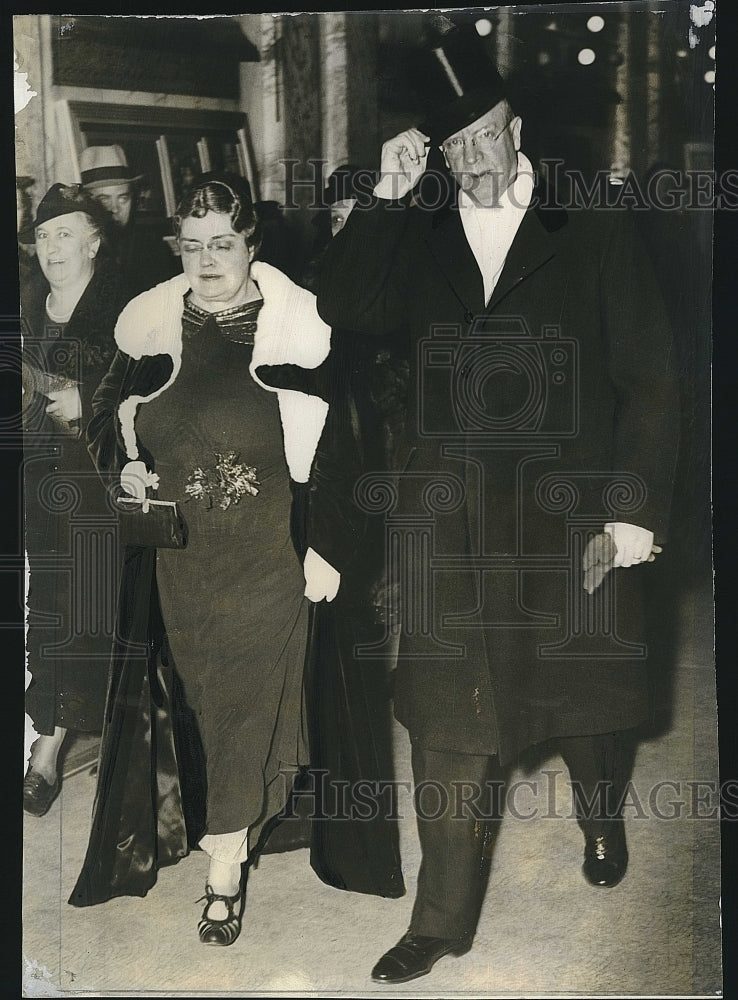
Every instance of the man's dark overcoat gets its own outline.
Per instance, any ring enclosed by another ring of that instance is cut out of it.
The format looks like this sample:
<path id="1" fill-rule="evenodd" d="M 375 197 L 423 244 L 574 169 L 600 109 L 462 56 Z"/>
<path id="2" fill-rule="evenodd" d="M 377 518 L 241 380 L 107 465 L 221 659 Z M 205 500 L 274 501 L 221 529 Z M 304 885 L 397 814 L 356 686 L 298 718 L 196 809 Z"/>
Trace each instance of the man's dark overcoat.
<path id="1" fill-rule="evenodd" d="M 656 543 L 664 542 L 678 442 L 678 399 L 669 326 L 648 259 L 625 210 L 564 211 L 538 188 L 524 215 L 491 298 L 485 303 L 481 272 L 466 239 L 454 198 L 431 210 L 434 186 L 423 187 L 427 173 L 413 200 L 358 205 L 328 250 L 318 289 L 318 309 L 326 322 L 337 328 L 407 337 L 411 368 L 406 471 L 399 477 L 399 500 L 387 513 L 388 549 L 400 580 L 403 624 L 395 694 L 396 717 L 427 747 L 498 754 L 503 765 L 529 746 L 555 737 L 592 734 L 637 726 L 648 719 L 648 679 L 641 592 L 646 566 L 615 569 L 590 598 L 581 586 L 582 547 L 608 521 L 630 522 L 654 531 Z"/>

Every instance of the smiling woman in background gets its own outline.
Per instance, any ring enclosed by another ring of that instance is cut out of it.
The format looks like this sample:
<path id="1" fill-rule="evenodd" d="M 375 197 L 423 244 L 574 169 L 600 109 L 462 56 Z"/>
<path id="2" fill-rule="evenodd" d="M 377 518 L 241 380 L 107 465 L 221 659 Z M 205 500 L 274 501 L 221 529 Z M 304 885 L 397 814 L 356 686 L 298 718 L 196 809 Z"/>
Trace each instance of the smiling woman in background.
<path id="1" fill-rule="evenodd" d="M 104 597 L 114 591 L 115 553 L 94 548 L 94 522 L 115 520 L 88 456 L 82 432 L 91 414 L 91 398 L 114 353 L 113 328 L 121 306 L 117 282 L 105 260 L 102 210 L 78 185 L 54 184 L 40 202 L 35 220 L 18 238 L 27 243 L 34 241 L 41 273 L 25 277 L 21 291 L 24 338 L 23 374 L 26 540 L 30 568 L 28 652 L 32 678 L 25 701 L 37 734 L 24 784 L 24 810 L 39 817 L 47 812 L 60 789 L 57 758 L 67 730 L 98 731 L 102 729 L 113 614 Z M 83 544 L 90 543 L 85 565 L 70 543 L 77 518 L 89 519 Z"/>

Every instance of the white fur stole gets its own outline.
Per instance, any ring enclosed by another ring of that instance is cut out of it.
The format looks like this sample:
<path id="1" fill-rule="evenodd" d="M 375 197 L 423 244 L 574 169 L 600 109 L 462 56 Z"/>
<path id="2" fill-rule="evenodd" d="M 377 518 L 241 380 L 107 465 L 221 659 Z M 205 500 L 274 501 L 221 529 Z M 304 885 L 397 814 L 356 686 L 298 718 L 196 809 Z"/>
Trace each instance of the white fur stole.
<path id="1" fill-rule="evenodd" d="M 294 283 L 277 269 L 259 260 L 251 265 L 251 274 L 265 301 L 258 316 L 250 373 L 253 379 L 266 390 L 277 393 L 284 439 L 285 457 L 292 480 L 306 483 L 328 411 L 328 404 L 319 397 L 292 390 L 281 389 L 266 385 L 254 373 L 259 365 L 295 364 L 310 369 L 318 367 L 327 357 L 330 347 L 330 328 L 319 318 L 314 294 Z M 138 406 L 160 395 L 175 381 L 181 366 L 183 298 L 191 286 L 183 273 L 132 299 L 121 312 L 114 333 L 119 349 L 137 360 L 146 355 L 169 354 L 174 362 L 170 380 L 148 396 L 132 395 L 120 403 L 118 413 L 126 453 L 131 461 L 138 459 L 134 422 Z"/>

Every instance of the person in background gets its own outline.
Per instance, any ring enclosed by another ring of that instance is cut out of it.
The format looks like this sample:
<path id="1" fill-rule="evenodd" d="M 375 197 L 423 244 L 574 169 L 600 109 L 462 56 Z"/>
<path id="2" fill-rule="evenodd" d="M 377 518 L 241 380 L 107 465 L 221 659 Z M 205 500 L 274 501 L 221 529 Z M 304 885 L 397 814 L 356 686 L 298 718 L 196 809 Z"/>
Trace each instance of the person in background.
<path id="1" fill-rule="evenodd" d="M 398 465 L 398 451 L 404 438 L 405 402 L 409 369 L 407 353 L 393 336 L 382 336 L 379 331 L 373 336 L 350 335 L 334 337 L 332 357 L 332 378 L 341 370 L 349 380 L 343 399 L 361 457 L 360 466 L 363 470 L 390 470 Z M 376 170 L 345 163 L 330 174 L 322 196 L 322 206 L 313 218 L 316 234 L 313 256 L 308 266 L 305 283 L 312 290 L 316 289 L 324 255 L 358 203 L 372 193 L 377 177 Z"/>
<path id="2" fill-rule="evenodd" d="M 292 279 L 300 283 L 300 272 L 304 265 L 299 235 L 295 228 L 294 220 L 288 218 L 278 202 L 270 200 L 255 201 L 255 209 L 261 225 L 263 236 L 259 254 L 259 259 L 275 267 Z"/>
<path id="3" fill-rule="evenodd" d="M 31 224 L 33 213 L 31 191 L 35 183 L 34 178 L 26 175 L 18 175 L 16 180 L 17 223 L 18 241 L 19 276 L 21 287 L 27 286 L 29 282 L 38 280 L 39 268 Z"/>
<path id="4" fill-rule="evenodd" d="M 32 679 L 26 695 L 27 711 L 39 736 L 33 744 L 23 791 L 24 811 L 35 816 L 44 816 L 59 792 L 58 755 L 68 730 L 97 732 L 102 730 L 114 609 L 106 598 L 115 590 L 118 565 L 115 548 L 95 547 L 95 523 L 114 520 L 82 438 L 85 425 L 92 415 L 91 398 L 115 351 L 113 328 L 123 304 L 116 276 L 103 244 L 104 213 L 79 185 L 54 184 L 41 200 L 35 217 L 19 236 L 24 242 L 34 238 L 39 274 L 22 276 L 24 468 L 26 546 L 30 566 L 28 656 Z M 75 536 L 87 554 L 80 558 L 71 537 L 77 523 L 86 522 L 88 527 Z"/>
<path id="5" fill-rule="evenodd" d="M 154 225 L 147 223 L 137 210 L 138 183 L 144 178 L 141 174 L 135 175 L 128 164 L 126 154 L 119 144 L 107 146 L 90 146 L 83 149 L 79 158 L 81 181 L 86 191 L 102 205 L 114 223 L 110 235 L 111 249 L 120 269 L 120 277 L 126 297 L 130 298 L 179 273 L 180 264 Z"/>

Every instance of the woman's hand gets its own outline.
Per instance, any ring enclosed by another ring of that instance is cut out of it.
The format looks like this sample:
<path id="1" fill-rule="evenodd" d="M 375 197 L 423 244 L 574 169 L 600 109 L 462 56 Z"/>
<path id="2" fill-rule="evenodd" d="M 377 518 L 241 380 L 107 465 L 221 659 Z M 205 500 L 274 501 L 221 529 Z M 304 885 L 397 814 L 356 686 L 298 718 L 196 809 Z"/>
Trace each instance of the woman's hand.
<path id="1" fill-rule="evenodd" d="M 384 142 L 382 149 L 380 171 L 380 179 L 374 190 L 375 196 L 387 200 L 398 200 L 411 191 L 426 168 L 429 137 L 416 128 L 411 128 Z"/>
<path id="2" fill-rule="evenodd" d="M 324 599 L 329 603 L 334 599 L 338 591 L 340 584 L 341 575 L 312 548 L 308 548 L 304 562 L 303 570 L 306 584 L 304 594 L 310 601 L 317 603 Z"/>
<path id="3" fill-rule="evenodd" d="M 59 423 L 68 425 L 81 419 L 82 413 L 81 398 L 77 386 L 72 386 L 48 393 L 48 398 L 52 401 L 46 408 L 46 413 Z"/>
<path id="4" fill-rule="evenodd" d="M 158 475 L 149 471 L 143 461 L 137 460 L 126 463 L 120 474 L 120 483 L 125 492 L 139 500 L 145 500 L 147 495 L 147 488 L 158 489 L 159 481 Z"/>

